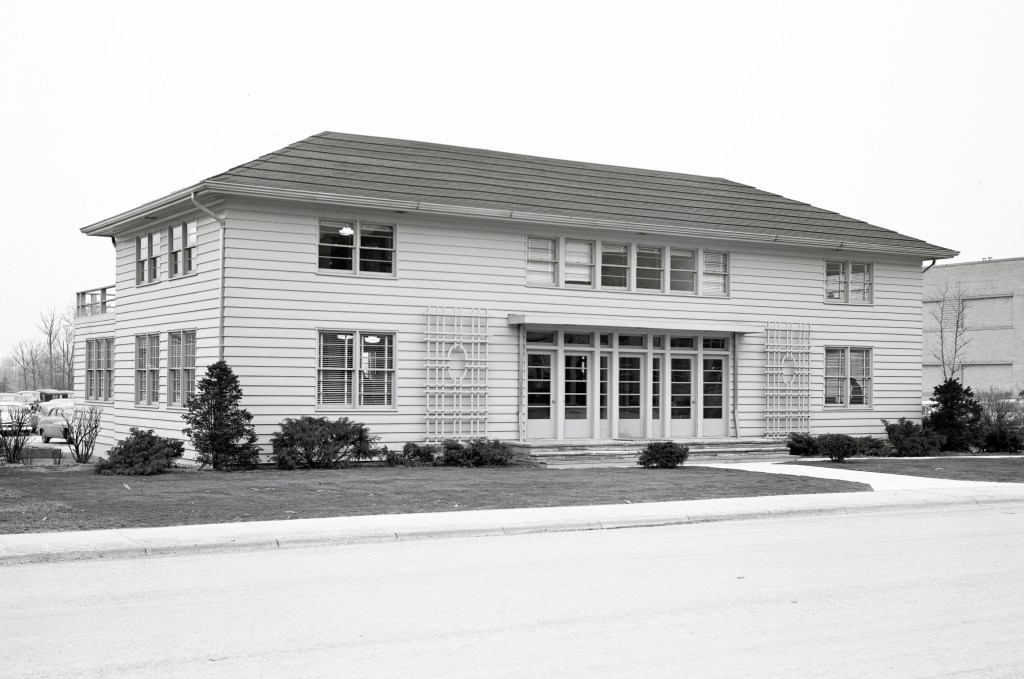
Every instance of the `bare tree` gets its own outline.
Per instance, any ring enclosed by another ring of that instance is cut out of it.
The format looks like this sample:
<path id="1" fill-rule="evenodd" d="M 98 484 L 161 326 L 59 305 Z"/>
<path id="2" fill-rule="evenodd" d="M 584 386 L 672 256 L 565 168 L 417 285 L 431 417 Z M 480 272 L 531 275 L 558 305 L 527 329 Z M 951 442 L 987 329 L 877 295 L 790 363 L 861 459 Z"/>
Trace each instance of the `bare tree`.
<path id="1" fill-rule="evenodd" d="M 958 281 L 955 285 L 946 284 L 940 288 L 936 288 L 932 301 L 934 305 L 930 313 L 937 323 L 937 343 L 932 350 L 932 355 L 940 364 L 944 381 L 951 379 L 963 380 L 963 368 L 967 346 L 971 340 L 967 336 L 968 328 L 966 316 L 968 301 L 967 292 Z"/>
<path id="2" fill-rule="evenodd" d="M 61 388 L 74 389 L 74 351 L 75 329 L 75 309 L 73 305 L 69 305 L 61 315 L 59 319 L 59 329 L 56 346 L 57 359 L 61 369 L 62 379 Z"/>
<path id="3" fill-rule="evenodd" d="M 93 454 L 97 437 L 101 426 L 102 408 L 95 406 L 81 408 L 74 408 L 70 417 L 66 409 L 61 411 L 64 421 L 64 437 L 70 448 L 76 463 L 87 463 Z"/>
<path id="4" fill-rule="evenodd" d="M 51 307 L 45 311 L 40 313 L 40 323 L 36 326 L 43 336 L 43 347 L 46 353 L 46 370 L 48 377 L 46 384 L 48 388 L 56 388 L 55 373 L 55 356 L 60 330 L 60 317 L 54 308 Z"/>

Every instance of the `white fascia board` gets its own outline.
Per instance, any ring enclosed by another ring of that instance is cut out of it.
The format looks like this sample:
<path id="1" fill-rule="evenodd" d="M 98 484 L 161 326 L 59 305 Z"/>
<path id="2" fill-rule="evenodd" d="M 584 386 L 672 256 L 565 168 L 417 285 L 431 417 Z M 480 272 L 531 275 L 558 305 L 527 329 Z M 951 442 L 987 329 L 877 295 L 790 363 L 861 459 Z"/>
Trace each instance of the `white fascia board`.
<path id="1" fill-rule="evenodd" d="M 630 322 L 598 316 L 581 316 L 566 314 L 528 313 L 508 314 L 508 325 L 513 326 L 522 325 L 546 329 L 583 328 L 600 329 L 622 329 L 630 331 L 687 332 L 734 332 L 744 334 L 761 332 L 765 330 L 764 324 L 731 322 L 683 320 L 662 320 L 648 319 L 638 322 Z"/>
<path id="2" fill-rule="evenodd" d="M 114 235 L 126 228 L 133 228 L 149 218 L 163 218 L 169 216 L 172 212 L 192 207 L 190 198 L 193 192 L 200 193 L 205 186 L 200 183 L 175 192 L 164 197 L 144 204 L 133 209 L 84 227 L 80 229 L 83 234 L 94 236 L 109 236 Z"/>

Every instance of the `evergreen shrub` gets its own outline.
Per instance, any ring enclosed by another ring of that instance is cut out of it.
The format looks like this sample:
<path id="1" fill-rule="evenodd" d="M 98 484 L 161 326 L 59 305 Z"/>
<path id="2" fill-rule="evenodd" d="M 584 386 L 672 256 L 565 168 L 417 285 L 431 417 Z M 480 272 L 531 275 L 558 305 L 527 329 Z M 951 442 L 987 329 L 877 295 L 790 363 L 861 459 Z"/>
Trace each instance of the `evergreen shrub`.
<path id="1" fill-rule="evenodd" d="M 844 462 L 847 457 L 851 457 L 860 452 L 861 447 L 857 439 L 851 436 L 843 434 L 824 434 L 817 437 L 815 443 L 820 454 L 828 457 L 834 462 Z"/>
<path id="2" fill-rule="evenodd" d="M 917 457 L 934 455 L 942 449 L 943 437 L 932 429 L 900 417 L 898 422 L 892 423 L 886 420 L 882 420 L 892 449 L 891 455 L 895 457 Z"/>
<path id="3" fill-rule="evenodd" d="M 646 468 L 675 468 L 685 462 L 688 457 L 689 448 L 684 445 L 669 441 L 654 441 L 645 446 L 639 453 L 637 464 Z"/>
<path id="4" fill-rule="evenodd" d="M 258 439 L 251 421 L 254 416 L 240 406 L 243 395 L 237 376 L 226 362 L 222 360 L 209 365 L 205 375 L 198 383 L 195 394 L 188 399 L 186 412 L 182 416 L 187 426 L 182 431 L 191 441 L 197 453 L 196 459 L 203 466 L 208 464 L 217 470 L 253 469 L 258 463 L 260 450 L 256 443 Z"/>
<path id="5" fill-rule="evenodd" d="M 787 436 L 787 445 L 791 455 L 806 456 L 815 456 L 819 454 L 816 443 L 816 437 L 808 433 L 800 432 L 790 432 Z"/>
<path id="6" fill-rule="evenodd" d="M 941 451 L 965 452 L 980 445 L 982 438 L 981 424 L 983 412 L 981 404 L 976 400 L 970 387 L 963 387 L 957 379 L 950 379 L 933 389 L 933 399 L 937 404 L 925 424 L 943 437 Z"/>
<path id="7" fill-rule="evenodd" d="M 120 441 L 111 448 L 107 458 L 101 458 L 95 467 L 95 473 L 110 475 L 155 475 L 163 472 L 172 465 L 175 459 L 183 456 L 183 441 L 158 436 L 151 430 L 143 430 L 132 427 L 128 437 Z"/>
<path id="8" fill-rule="evenodd" d="M 431 465 L 435 464 L 435 458 L 440 454 L 440 447 L 433 444 L 419 444 L 412 442 L 407 442 L 401 451 L 392 451 L 385 447 L 381 452 L 383 460 L 387 466 L 410 466 Z"/>
<path id="9" fill-rule="evenodd" d="M 503 442 L 497 439 L 475 438 L 463 443 L 449 438 L 441 443 L 441 456 L 438 464 L 446 466 L 476 467 L 491 466 L 506 466 L 514 462 L 514 457 L 510 448 Z"/>
<path id="10" fill-rule="evenodd" d="M 271 438 L 272 450 L 271 460 L 281 469 L 287 470 L 300 469 L 325 469 L 346 466 L 354 460 L 367 459 L 375 455 L 373 444 L 380 438 L 371 434 L 370 429 L 362 423 L 353 421 L 346 417 L 331 421 L 323 417 L 304 416 L 297 418 L 286 418 L 279 426 L 279 430 Z"/>

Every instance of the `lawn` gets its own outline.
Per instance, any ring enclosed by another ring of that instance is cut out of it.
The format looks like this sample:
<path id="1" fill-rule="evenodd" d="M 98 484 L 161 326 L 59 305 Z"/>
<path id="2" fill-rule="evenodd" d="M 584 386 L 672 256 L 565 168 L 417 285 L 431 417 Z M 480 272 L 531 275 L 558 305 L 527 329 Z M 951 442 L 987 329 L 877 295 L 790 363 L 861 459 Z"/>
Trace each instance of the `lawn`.
<path id="1" fill-rule="evenodd" d="M 958 480 L 1006 482 L 1024 483 L 1024 456 L 991 458 L 976 456 L 954 457 L 945 456 L 933 458 L 852 458 L 841 464 L 828 461 L 821 462 L 803 461 L 793 462 L 799 464 L 826 467 L 837 467 L 852 470 Z"/>
<path id="2" fill-rule="evenodd" d="M 321 471 L 283 471 L 272 469 L 231 473 L 174 469 L 163 475 L 147 477 L 102 476 L 92 473 L 91 465 L 40 465 L 10 465 L 0 468 L 0 533 L 14 533 L 159 526 L 322 517 L 506 508 L 632 503 L 797 494 L 871 491 L 869 486 L 856 483 L 692 466 L 669 470 L 628 469 L 454 468 L 419 467 L 415 468 L 362 467 Z"/>

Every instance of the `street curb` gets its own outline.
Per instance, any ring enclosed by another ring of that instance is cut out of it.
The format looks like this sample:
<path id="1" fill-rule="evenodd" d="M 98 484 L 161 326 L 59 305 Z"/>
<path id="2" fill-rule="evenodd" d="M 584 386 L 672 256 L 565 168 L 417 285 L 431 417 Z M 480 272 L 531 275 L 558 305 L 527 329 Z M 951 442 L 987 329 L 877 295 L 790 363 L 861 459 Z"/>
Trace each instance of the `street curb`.
<path id="1" fill-rule="evenodd" d="M 968 507 L 1007 503 L 1024 503 L 1024 486 L 1002 487 L 846 493 L 572 507 L 535 508 L 370 516 L 73 532 L 0 535 L 0 565 L 234 552 L 441 539 L 511 536 L 538 533 L 607 530 L 807 516 L 845 515 L 914 509 L 923 510 L 956 506 Z"/>

